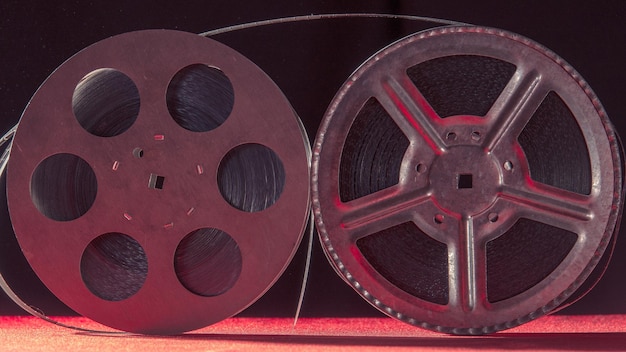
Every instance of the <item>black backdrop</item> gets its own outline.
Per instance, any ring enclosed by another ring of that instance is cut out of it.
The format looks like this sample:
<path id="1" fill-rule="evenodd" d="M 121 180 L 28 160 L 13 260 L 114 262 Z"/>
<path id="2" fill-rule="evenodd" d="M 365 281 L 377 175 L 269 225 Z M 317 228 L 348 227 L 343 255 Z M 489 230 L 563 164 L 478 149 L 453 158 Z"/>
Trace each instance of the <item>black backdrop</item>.
<path id="1" fill-rule="evenodd" d="M 443 18 L 505 29 L 527 36 L 555 51 L 581 73 L 599 97 L 622 137 L 626 137 L 626 107 L 623 84 L 626 80 L 626 32 L 623 27 L 626 16 L 626 3 L 620 0 L 599 2 L 541 1 L 508 2 L 504 1 L 432 1 L 402 0 L 376 1 L 249 1 L 223 0 L 201 1 L 80 1 L 76 0 L 34 1 L 1 0 L 0 8 L 0 129 L 2 133 L 15 124 L 31 96 L 48 75 L 67 58 L 88 45 L 113 35 L 135 30 L 154 28 L 176 29 L 197 33 L 221 27 L 257 20 L 314 13 L 351 12 L 399 13 Z M 312 141 L 325 109 L 340 85 L 358 65 L 377 50 L 394 40 L 433 24 L 396 20 L 368 19 L 344 19 L 275 25 L 219 35 L 213 38 L 239 51 L 261 67 L 282 89 L 304 122 Z M 303 308 L 303 316 L 374 316 L 379 314 L 339 279 L 327 262 L 316 238 L 309 282 Z M 0 268 L 21 296 L 50 315 L 75 314 L 47 291 L 27 265 L 14 239 L 3 196 L 0 202 Z M 571 314 L 593 313 L 597 314 L 626 313 L 626 286 L 623 273 L 626 268 L 626 240 L 619 235 L 614 257 L 604 277 L 589 295 L 563 312 Z M 294 260 L 281 278 L 267 294 L 241 314 L 246 315 L 289 316 L 294 314 L 304 265 L 305 247 L 303 242 Z M 0 315 L 23 314 L 5 295 L 0 293 Z"/>

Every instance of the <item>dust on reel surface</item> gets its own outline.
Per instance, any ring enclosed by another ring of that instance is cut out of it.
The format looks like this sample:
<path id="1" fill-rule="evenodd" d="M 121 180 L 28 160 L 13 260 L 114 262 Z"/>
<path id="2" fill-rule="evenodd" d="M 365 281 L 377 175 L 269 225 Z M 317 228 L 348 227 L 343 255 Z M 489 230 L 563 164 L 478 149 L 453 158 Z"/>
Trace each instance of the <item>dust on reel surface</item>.
<path id="1" fill-rule="evenodd" d="M 411 324 L 438 331 L 460 334 L 483 334 L 509 328 L 551 312 L 575 292 L 597 264 L 614 233 L 622 205 L 622 163 L 618 139 L 600 103 L 586 83 L 566 62 L 544 47 L 518 35 L 496 29 L 462 26 L 437 28 L 412 35 L 387 46 L 364 63 L 343 85 L 325 114 L 314 145 L 312 168 L 312 204 L 321 241 L 332 266 L 361 296 L 384 313 Z"/>
<path id="2" fill-rule="evenodd" d="M 8 167 L 7 196 L 12 223 L 19 243 L 30 265 L 50 291 L 76 312 L 104 324 L 125 331 L 154 334 L 173 334 L 206 326 L 240 312 L 268 290 L 288 264 L 300 242 L 309 214 L 309 144 L 302 125 L 284 95 L 264 72 L 240 54 L 222 44 L 194 34 L 164 30 L 131 32 L 104 40 L 81 51 L 58 68 L 37 91 L 22 116 L 14 138 Z"/>

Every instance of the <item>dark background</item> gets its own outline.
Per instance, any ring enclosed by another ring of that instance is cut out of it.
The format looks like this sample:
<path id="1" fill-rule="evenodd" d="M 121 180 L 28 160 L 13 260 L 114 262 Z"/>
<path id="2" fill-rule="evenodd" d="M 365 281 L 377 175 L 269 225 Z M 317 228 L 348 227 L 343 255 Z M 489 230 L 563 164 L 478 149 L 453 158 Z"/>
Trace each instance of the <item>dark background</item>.
<path id="1" fill-rule="evenodd" d="M 624 97 L 626 77 L 626 32 L 623 27 L 626 16 L 626 2 L 620 1 L 527 1 L 521 2 L 493 1 L 384 1 L 238 1 L 234 0 L 188 1 L 24 1 L 2 0 L 0 4 L 0 130 L 2 134 L 16 123 L 30 98 L 49 74 L 67 58 L 90 44 L 114 35 L 136 30 L 156 28 L 177 29 L 195 33 L 246 22 L 287 16 L 320 13 L 370 12 L 406 14 L 437 17 L 504 29 L 524 35 L 548 47 L 569 62 L 587 81 L 597 94 L 622 137 L 626 136 L 626 106 Z M 376 51 L 397 38 L 434 25 L 428 23 L 399 20 L 367 19 L 340 19 L 275 25 L 218 35 L 215 39 L 237 50 L 261 67 L 280 87 L 306 125 L 310 140 L 314 139 L 318 124 L 335 92 L 354 69 Z M 323 254 L 316 237 L 309 280 L 302 316 L 375 316 L 380 314 L 363 300 L 334 273 Z M 0 269 L 23 299 L 51 315 L 75 314 L 46 290 L 29 268 L 16 243 L 7 213 L 3 195 L 0 204 Z M 562 312 L 570 314 L 599 314 L 626 313 L 626 286 L 623 273 L 626 268 L 626 240 L 620 234 L 614 256 L 604 277 L 590 294 Z M 304 266 L 305 244 L 304 240 L 295 258 L 277 284 L 260 300 L 241 314 L 245 315 L 294 316 Z M 25 314 L 0 292 L 0 315 Z"/>

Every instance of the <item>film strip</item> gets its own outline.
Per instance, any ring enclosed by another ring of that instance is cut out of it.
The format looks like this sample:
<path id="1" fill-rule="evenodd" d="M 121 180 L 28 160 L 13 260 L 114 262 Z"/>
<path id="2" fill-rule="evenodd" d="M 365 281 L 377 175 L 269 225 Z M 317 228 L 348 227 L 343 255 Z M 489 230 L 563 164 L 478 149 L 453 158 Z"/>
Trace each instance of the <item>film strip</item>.
<path id="1" fill-rule="evenodd" d="M 78 53 L 55 71 L 33 97 L 17 128 L 6 134 L 3 143 L 13 137 L 7 191 L 12 223 L 25 256 L 42 281 L 62 301 L 81 314 L 118 330 L 150 334 L 174 334 L 203 327 L 238 313 L 259 298 L 278 278 L 293 256 L 307 225 L 311 195 L 315 220 L 325 252 L 338 274 L 371 304 L 388 315 L 417 326 L 455 334 L 483 334 L 508 328 L 549 313 L 582 294 L 577 293 L 614 239 L 623 199 L 621 145 L 597 97 L 580 76 L 557 55 L 528 39 L 504 31 L 415 16 L 365 14 L 303 16 L 257 22 L 206 32 L 204 36 L 267 24 L 346 17 L 385 17 L 436 22 L 447 26 L 410 35 L 375 54 L 349 78 L 332 101 L 317 134 L 312 157 L 305 130 L 286 98 L 269 77 L 245 57 L 220 43 L 194 34 L 163 30 L 132 32 L 99 42 Z M 9 157 L 3 154 L 2 172 Z"/>

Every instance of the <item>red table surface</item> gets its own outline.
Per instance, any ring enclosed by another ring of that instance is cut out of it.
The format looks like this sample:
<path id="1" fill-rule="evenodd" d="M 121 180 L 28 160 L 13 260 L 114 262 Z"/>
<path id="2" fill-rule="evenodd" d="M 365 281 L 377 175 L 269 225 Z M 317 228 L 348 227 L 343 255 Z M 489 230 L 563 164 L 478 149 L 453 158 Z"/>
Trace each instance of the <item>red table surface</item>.
<path id="1" fill-rule="evenodd" d="M 586 316 L 547 316 L 516 328 L 485 336 L 452 336 L 420 329 L 389 318 L 301 318 L 294 329 L 292 319 L 282 318 L 231 318 L 206 328 L 177 336 L 147 336 L 130 334 L 114 335 L 83 333 L 53 325 L 34 317 L 0 317 L 0 351 L 7 351 L 221 351 L 362 351 L 401 350 L 424 351 L 491 351 L 510 350 L 533 351 L 626 351 L 626 315 L 590 315 Z M 83 317 L 59 317 L 60 322 L 90 329 L 108 329 Z"/>

